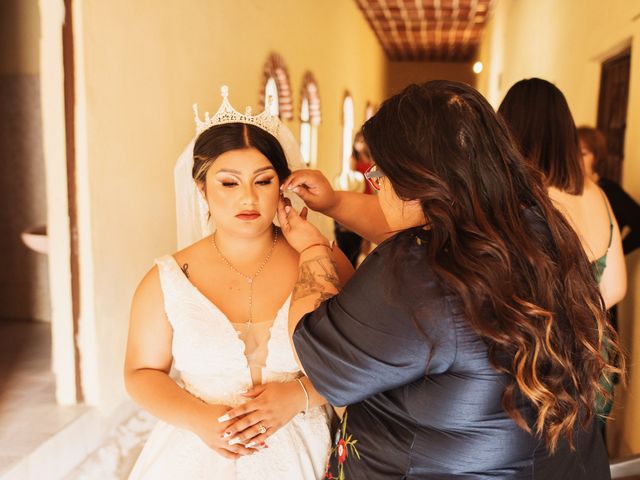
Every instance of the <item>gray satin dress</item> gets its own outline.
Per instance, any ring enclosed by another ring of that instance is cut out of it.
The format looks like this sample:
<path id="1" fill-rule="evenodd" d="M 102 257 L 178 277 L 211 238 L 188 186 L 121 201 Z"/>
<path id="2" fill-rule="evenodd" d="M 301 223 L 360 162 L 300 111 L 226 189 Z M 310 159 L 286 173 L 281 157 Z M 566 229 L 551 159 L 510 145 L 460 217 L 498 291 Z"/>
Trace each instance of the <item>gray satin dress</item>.
<path id="1" fill-rule="evenodd" d="M 587 429 L 576 429 L 576 451 L 571 452 L 563 439 L 554 456 L 549 455 L 543 441 L 521 430 L 501 407 L 501 397 L 507 378 L 489 364 L 486 344 L 468 325 L 456 298 L 446 295 L 439 280 L 429 266 L 424 245 L 429 240 L 427 231 L 414 229 L 405 231 L 386 241 L 371 253 L 342 291 L 302 319 L 294 335 L 294 344 L 302 365 L 316 389 L 335 406 L 348 406 L 342 422 L 335 432 L 333 448 L 325 478 L 355 480 L 426 479 L 434 480 L 467 479 L 597 480 L 610 478 L 608 462 L 602 439 L 592 423 Z M 517 405 L 524 418 L 532 425 L 536 414 L 527 401 L 521 400 Z M 401 266 L 396 260 L 397 248 L 407 253 Z M 402 288 L 394 288 L 393 275 L 400 275 Z M 539 224 L 532 228 L 540 235 Z"/>

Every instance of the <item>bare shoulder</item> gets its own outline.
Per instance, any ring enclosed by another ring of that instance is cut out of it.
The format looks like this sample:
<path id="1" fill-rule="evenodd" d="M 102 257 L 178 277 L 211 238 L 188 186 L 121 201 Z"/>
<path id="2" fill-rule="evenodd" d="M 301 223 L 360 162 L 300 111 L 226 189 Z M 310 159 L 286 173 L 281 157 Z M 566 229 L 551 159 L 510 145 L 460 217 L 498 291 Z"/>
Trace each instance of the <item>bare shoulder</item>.
<path id="1" fill-rule="evenodd" d="M 207 236 L 196 242 L 172 254 L 177 263 L 182 266 L 185 263 L 201 261 L 203 256 L 211 252 L 211 236 Z"/>
<path id="2" fill-rule="evenodd" d="M 158 302 L 162 305 L 163 294 L 162 293 L 159 270 L 157 266 L 154 266 L 147 272 L 138 285 L 134 294 L 133 301 L 133 306 L 135 307 L 141 304 L 153 304 Z"/>

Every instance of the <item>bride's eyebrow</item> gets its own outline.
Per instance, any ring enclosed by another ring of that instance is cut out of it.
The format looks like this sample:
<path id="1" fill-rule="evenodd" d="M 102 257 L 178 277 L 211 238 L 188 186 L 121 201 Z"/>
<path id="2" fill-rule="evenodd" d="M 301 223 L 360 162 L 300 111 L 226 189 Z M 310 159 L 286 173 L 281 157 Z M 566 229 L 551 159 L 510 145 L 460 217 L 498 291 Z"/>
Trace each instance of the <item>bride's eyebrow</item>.
<path id="1" fill-rule="evenodd" d="M 242 172 L 232 169 L 221 169 L 216 172 L 217 173 L 230 173 L 240 175 L 242 174 Z M 273 166 L 266 166 L 258 169 L 253 172 L 253 174 L 256 174 L 264 171 L 271 170 L 275 170 Z"/>
<path id="2" fill-rule="evenodd" d="M 253 172 L 255 174 L 268 170 L 275 170 L 273 166 L 269 165 L 258 169 Z"/>

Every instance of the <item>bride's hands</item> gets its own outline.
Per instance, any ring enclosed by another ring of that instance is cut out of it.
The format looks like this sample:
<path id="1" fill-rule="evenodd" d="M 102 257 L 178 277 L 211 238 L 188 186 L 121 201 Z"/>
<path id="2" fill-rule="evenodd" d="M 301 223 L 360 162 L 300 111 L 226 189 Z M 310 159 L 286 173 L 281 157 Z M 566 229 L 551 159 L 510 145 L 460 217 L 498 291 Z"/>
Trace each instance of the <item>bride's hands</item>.
<path id="1" fill-rule="evenodd" d="M 257 453 L 257 450 L 248 448 L 241 444 L 229 445 L 227 440 L 224 436 L 224 432 L 233 422 L 227 422 L 221 423 L 217 420 L 231 409 L 227 406 L 219 405 L 212 405 L 203 403 L 196 413 L 196 417 L 193 432 L 199 436 L 209 447 L 222 456 L 228 459 L 234 460 L 242 456 Z"/>
<path id="2" fill-rule="evenodd" d="M 297 414 L 305 410 L 306 398 L 300 384 L 295 381 L 284 383 L 274 382 L 256 386 L 249 390 L 244 396 L 249 397 L 249 401 L 227 412 L 221 419 L 229 422 L 222 424 L 226 426 L 223 430 L 229 441 L 235 445 L 243 444 L 250 448 L 259 447 L 266 447 L 265 440 L 287 423 Z M 267 430 L 260 434 L 261 427 Z"/>

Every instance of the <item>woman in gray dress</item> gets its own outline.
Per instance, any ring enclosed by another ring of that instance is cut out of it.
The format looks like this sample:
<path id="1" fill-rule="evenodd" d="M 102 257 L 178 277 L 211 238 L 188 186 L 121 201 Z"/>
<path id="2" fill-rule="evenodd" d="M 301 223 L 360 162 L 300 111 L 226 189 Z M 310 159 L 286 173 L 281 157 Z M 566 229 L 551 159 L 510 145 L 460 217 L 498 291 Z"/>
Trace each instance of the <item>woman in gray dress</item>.
<path id="1" fill-rule="evenodd" d="M 386 101 L 364 127 L 364 135 L 376 164 L 366 175 L 380 194 L 376 197 L 334 192 L 318 172 L 295 172 L 283 186 L 297 191 L 311 208 L 323 211 L 372 241 L 384 240 L 339 293 L 328 241 L 293 209 L 281 203 L 278 213 L 285 237 L 300 254 L 299 275 L 290 309 L 289 327 L 300 363 L 316 389 L 334 405 L 347 405 L 335 442 L 326 478 L 355 479 L 592 479 L 609 479 L 608 459 L 594 424 L 595 396 L 608 394 L 598 380 L 621 369 L 616 334 L 606 322 L 603 300 L 577 235 L 551 202 L 539 175 L 531 169 L 514 147 L 507 128 L 480 94 L 464 83 L 437 81 L 410 87 Z"/>

